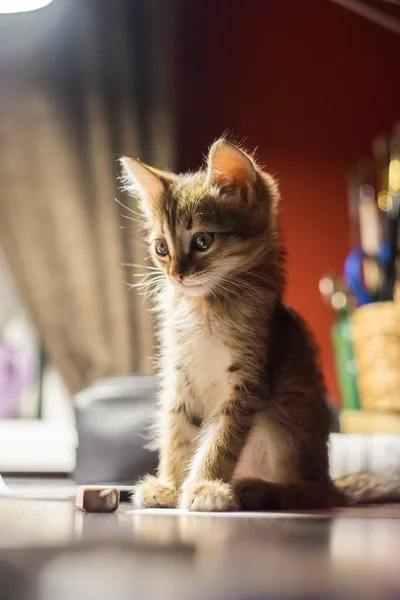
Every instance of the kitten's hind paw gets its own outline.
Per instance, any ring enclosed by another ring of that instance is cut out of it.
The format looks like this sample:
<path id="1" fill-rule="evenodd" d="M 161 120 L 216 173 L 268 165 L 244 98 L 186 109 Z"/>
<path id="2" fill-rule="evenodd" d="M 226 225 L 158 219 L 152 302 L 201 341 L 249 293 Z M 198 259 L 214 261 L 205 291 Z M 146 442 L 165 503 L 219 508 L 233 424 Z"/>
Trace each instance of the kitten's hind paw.
<path id="1" fill-rule="evenodd" d="M 146 476 L 139 484 L 135 486 L 135 488 L 132 500 L 133 506 L 138 509 L 153 508 L 176 508 L 178 501 L 178 493 L 175 487 L 168 483 L 164 482 L 153 476 Z"/>
<path id="2" fill-rule="evenodd" d="M 219 481 L 203 481 L 184 484 L 179 508 L 197 512 L 219 512 L 236 510 L 238 506 L 232 486 L 226 483 Z"/>

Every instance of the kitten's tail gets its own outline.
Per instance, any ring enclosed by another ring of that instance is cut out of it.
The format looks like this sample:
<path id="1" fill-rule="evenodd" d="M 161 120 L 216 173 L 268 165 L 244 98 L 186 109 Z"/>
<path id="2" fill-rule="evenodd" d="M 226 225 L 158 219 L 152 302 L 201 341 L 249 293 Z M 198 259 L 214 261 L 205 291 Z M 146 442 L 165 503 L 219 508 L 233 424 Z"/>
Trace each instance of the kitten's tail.
<path id="1" fill-rule="evenodd" d="M 272 483 L 258 479 L 243 479 L 233 482 L 242 510 L 288 510 L 323 509 L 351 506 L 370 503 L 385 503 L 400 502 L 400 476 L 381 476 L 366 472 L 356 473 L 332 481 L 326 480 L 323 485 L 317 484 L 282 484 Z"/>
<path id="2" fill-rule="evenodd" d="M 362 472 L 345 476 L 333 481 L 337 495 L 337 501 L 334 503 L 338 506 L 348 506 L 371 503 L 385 503 L 400 502 L 400 475 L 388 476 L 378 475 L 368 472 Z"/>

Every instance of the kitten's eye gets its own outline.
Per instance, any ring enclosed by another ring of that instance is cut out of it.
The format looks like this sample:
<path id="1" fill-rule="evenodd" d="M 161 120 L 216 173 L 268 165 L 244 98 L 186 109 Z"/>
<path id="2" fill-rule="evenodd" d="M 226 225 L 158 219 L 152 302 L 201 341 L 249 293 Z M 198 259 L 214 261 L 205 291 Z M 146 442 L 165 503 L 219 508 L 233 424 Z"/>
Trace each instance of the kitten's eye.
<path id="1" fill-rule="evenodd" d="M 167 243 L 163 240 L 156 240 L 155 245 L 155 249 L 157 254 L 161 256 L 167 256 L 169 253 L 168 247 Z"/>
<path id="2" fill-rule="evenodd" d="M 197 251 L 202 252 L 206 251 L 212 244 L 214 240 L 214 234 L 205 232 L 201 232 L 197 234 L 192 238 L 192 249 Z"/>

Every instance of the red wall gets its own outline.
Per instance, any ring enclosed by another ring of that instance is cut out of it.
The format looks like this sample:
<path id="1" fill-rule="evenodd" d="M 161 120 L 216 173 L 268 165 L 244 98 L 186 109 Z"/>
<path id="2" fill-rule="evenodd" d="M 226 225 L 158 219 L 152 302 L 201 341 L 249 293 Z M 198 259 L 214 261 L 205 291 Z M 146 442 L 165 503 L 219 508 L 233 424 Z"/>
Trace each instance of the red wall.
<path id="1" fill-rule="evenodd" d="M 227 129 L 240 139 L 245 138 L 247 147 L 251 149 L 258 145 L 258 158 L 280 181 L 282 195 L 281 220 L 288 251 L 288 301 L 309 321 L 322 350 L 323 366 L 330 391 L 338 397 L 330 339 L 330 329 L 333 317 L 321 301 L 318 290 L 318 280 L 325 271 L 331 269 L 340 273 L 348 247 L 346 168 L 369 151 L 374 134 L 389 130 L 395 119 L 400 117 L 400 38 L 326 0 L 204 0 L 197 2 L 182 0 L 180 7 L 177 80 L 179 169 L 196 168 L 211 141 Z"/>

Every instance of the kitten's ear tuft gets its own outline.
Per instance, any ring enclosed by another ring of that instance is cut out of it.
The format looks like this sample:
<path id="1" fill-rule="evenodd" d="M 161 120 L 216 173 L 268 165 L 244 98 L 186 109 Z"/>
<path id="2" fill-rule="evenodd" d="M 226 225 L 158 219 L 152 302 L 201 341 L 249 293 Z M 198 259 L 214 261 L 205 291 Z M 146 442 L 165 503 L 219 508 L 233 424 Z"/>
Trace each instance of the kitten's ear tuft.
<path id="1" fill-rule="evenodd" d="M 124 157 L 120 159 L 122 171 L 122 175 L 121 179 L 125 190 L 140 201 L 141 208 L 147 219 L 150 219 L 153 205 L 160 199 L 165 191 L 165 186 L 163 182 L 156 172 L 139 161 L 128 157 Z"/>
<path id="2" fill-rule="evenodd" d="M 244 152 L 224 139 L 220 139 L 213 144 L 210 149 L 207 162 L 208 178 L 211 184 L 219 186 L 235 184 L 240 186 L 255 185 L 257 173 L 252 159 Z"/>

